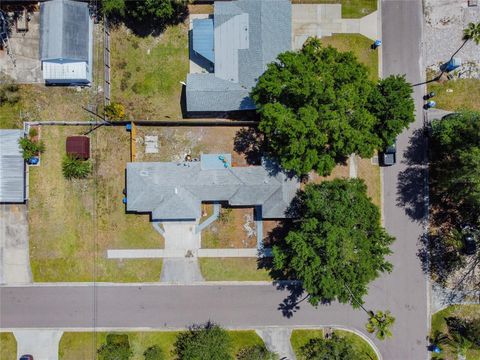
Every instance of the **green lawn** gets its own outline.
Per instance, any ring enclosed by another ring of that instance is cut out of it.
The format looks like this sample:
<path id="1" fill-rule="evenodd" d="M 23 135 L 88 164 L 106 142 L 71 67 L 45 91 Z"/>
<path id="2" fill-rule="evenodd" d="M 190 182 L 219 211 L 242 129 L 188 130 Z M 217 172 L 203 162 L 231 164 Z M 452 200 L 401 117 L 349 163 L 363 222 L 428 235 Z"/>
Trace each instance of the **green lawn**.
<path id="1" fill-rule="evenodd" d="M 292 4 L 342 4 L 342 18 L 360 18 L 369 14 L 377 10 L 377 0 L 292 0 Z"/>
<path id="2" fill-rule="evenodd" d="M 321 38 L 321 42 L 326 45 L 330 45 L 341 51 L 352 51 L 360 62 L 367 66 L 372 80 L 378 80 L 378 52 L 370 49 L 372 42 L 373 41 L 364 36 L 359 34 L 334 34 L 331 36 Z"/>
<path id="3" fill-rule="evenodd" d="M 105 343 L 107 333 L 78 333 L 68 332 L 63 334 L 59 348 L 59 360 L 91 360 L 99 347 Z M 132 360 L 144 360 L 143 353 L 149 346 L 156 345 L 161 347 L 169 360 L 173 360 L 172 352 L 174 343 L 178 332 L 170 331 L 163 332 L 142 332 L 128 333 L 131 347 L 133 354 Z M 230 331 L 229 334 L 233 343 L 233 348 L 232 355 L 236 354 L 240 348 L 263 343 L 262 339 L 253 331 Z"/>
<path id="4" fill-rule="evenodd" d="M 449 317 L 457 317 L 466 319 L 473 318 L 480 318 L 480 305 L 458 305 L 450 306 L 432 315 L 431 324 L 431 337 L 437 330 L 444 334 L 448 334 L 448 330 L 445 319 Z M 443 344 L 439 346 L 443 349 L 443 353 L 438 355 L 433 355 L 432 359 L 443 359 L 445 360 L 456 359 L 455 349 L 448 344 Z M 480 359 L 480 348 L 467 350 L 467 360 L 476 360 Z"/>
<path id="5" fill-rule="evenodd" d="M 435 100 L 439 109 L 454 111 L 462 109 L 467 109 L 480 111 L 480 86 L 480 79 L 458 79 L 447 81 L 442 84 L 435 82 L 428 83 L 428 92 L 433 91 L 436 93 Z"/>
<path id="6" fill-rule="evenodd" d="M 111 31 L 112 96 L 112 100 L 121 102 L 126 105 L 127 114 L 130 118 L 162 120 L 166 118 L 175 119 L 181 118 L 181 98 L 182 86 L 179 81 L 185 81 L 189 69 L 188 46 L 188 24 L 181 24 L 174 26 L 170 26 L 159 36 L 138 37 L 122 25 Z"/>
<path id="7" fill-rule="evenodd" d="M 257 268 L 257 258 L 200 258 L 199 261 L 200 266 L 203 277 L 208 281 L 270 281 L 272 280 L 269 275 L 267 270 Z"/>
<path id="8" fill-rule="evenodd" d="M 161 259 L 113 260 L 106 258 L 106 251 L 110 249 L 133 248 L 163 248 L 163 239 L 153 228 L 147 216 L 126 214 L 123 198 L 125 164 L 129 159 L 129 134 L 121 127 L 105 127 L 97 129 L 91 136 L 91 154 L 94 164 L 94 175 L 90 179 L 69 181 L 64 178 L 61 171 L 62 158 L 65 152 L 65 138 L 69 135 L 84 133 L 88 128 L 79 127 L 43 126 L 40 133 L 46 145 L 46 151 L 41 157 L 41 166 L 30 168 L 29 223 L 31 264 L 34 281 L 40 282 L 77 281 L 97 281 L 126 282 L 159 281 L 162 263 Z"/>
<path id="9" fill-rule="evenodd" d="M 374 351 L 368 343 L 359 336 L 351 332 L 340 330 L 334 330 L 334 333 L 341 337 L 344 337 L 349 340 L 356 351 L 358 355 L 358 360 L 378 359 Z M 323 330 L 295 330 L 292 332 L 291 341 L 292 347 L 296 355 L 298 360 L 307 360 L 300 356 L 300 349 L 312 339 L 320 337 L 323 337 Z"/>
<path id="10" fill-rule="evenodd" d="M 6 333 L 2 332 L 1 334 L 0 332 L 0 360 L 16 360 L 17 358 L 17 346 L 15 338 L 13 334 L 14 333 Z"/>

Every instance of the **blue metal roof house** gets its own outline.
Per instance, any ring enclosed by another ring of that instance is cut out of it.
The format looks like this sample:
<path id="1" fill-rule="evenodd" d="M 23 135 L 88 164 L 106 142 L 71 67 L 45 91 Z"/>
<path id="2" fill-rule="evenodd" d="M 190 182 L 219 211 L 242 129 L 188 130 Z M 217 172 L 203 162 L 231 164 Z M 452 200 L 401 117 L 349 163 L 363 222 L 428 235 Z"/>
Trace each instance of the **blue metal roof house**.
<path id="1" fill-rule="evenodd" d="M 213 19 L 195 19 L 192 24 L 192 47 L 195 52 L 211 62 L 214 68 L 214 73 L 188 74 L 186 84 L 186 109 L 188 113 L 203 112 L 226 112 L 231 111 L 254 110 L 255 105 L 249 95 L 252 88 L 266 69 L 268 64 L 275 60 L 278 54 L 291 49 L 291 4 L 289 0 L 235 0 L 231 1 L 215 1 Z"/>
<path id="2" fill-rule="evenodd" d="M 41 3 L 40 8 L 40 57 L 44 79 L 47 84 L 82 85 L 88 84 L 92 81 L 93 51 L 93 21 L 89 14 L 88 3 L 70 0 L 50 0 Z"/>

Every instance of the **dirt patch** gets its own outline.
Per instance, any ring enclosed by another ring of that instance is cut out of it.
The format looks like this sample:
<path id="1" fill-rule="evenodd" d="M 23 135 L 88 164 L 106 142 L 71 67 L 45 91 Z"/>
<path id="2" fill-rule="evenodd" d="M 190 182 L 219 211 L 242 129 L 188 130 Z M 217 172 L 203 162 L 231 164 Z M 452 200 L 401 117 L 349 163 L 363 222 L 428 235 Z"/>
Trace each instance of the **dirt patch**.
<path id="1" fill-rule="evenodd" d="M 236 153 L 234 143 L 237 132 L 243 128 L 237 127 L 169 127 L 147 126 L 137 126 L 136 147 L 137 150 L 136 161 L 183 161 L 188 153 L 193 158 L 199 158 L 202 153 L 230 153 L 232 157 L 233 166 L 244 166 L 248 164 L 243 153 Z M 146 153 L 145 136 L 156 136 L 158 139 L 158 153 Z"/>
<path id="2" fill-rule="evenodd" d="M 202 248 L 253 248 L 257 246 L 256 231 L 256 225 L 254 221 L 254 208 L 242 208 L 222 207 L 219 218 L 202 232 Z M 206 208 L 213 206 L 211 205 L 205 205 Z M 210 211 L 206 211 L 207 215 Z"/>

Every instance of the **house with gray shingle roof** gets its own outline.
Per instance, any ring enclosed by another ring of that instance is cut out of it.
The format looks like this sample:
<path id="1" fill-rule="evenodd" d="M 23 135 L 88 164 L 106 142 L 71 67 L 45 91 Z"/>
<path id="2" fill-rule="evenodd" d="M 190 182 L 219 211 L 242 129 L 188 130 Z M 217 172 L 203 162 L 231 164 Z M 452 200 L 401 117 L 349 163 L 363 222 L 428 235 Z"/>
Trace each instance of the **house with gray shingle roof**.
<path id="1" fill-rule="evenodd" d="M 87 84 L 92 81 L 93 51 L 93 21 L 88 10 L 88 3 L 70 0 L 50 0 L 40 3 L 40 57 L 44 79 L 47 84 Z"/>
<path id="2" fill-rule="evenodd" d="M 252 88 L 266 69 L 268 64 L 275 60 L 278 54 L 291 49 L 291 4 L 289 0 L 236 0 L 232 1 L 215 1 L 213 18 L 197 20 L 193 22 L 192 37 L 194 51 L 213 63 L 214 73 L 187 74 L 186 87 L 186 106 L 188 112 L 219 112 L 245 110 L 254 110 L 255 106 L 249 95 Z"/>
<path id="3" fill-rule="evenodd" d="M 153 221 L 174 220 L 195 220 L 201 218 L 201 204 L 205 202 L 218 203 L 225 203 L 230 206 L 249 207 L 261 207 L 262 219 L 280 219 L 288 217 L 286 212 L 299 187 L 298 179 L 289 177 L 281 171 L 273 171 L 266 162 L 261 166 L 231 167 L 231 155 L 206 154 L 201 156 L 200 161 L 186 162 L 140 162 L 128 163 L 126 172 L 127 184 L 127 212 L 150 213 Z"/>

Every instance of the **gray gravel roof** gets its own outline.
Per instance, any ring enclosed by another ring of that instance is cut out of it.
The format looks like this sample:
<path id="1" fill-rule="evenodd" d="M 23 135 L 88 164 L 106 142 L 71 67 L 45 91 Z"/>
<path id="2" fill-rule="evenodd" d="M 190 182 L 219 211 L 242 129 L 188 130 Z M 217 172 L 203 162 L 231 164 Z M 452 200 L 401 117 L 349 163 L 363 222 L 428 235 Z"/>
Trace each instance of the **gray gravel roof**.
<path id="1" fill-rule="evenodd" d="M 23 130 L 0 130 L 0 203 L 20 203 L 25 201 L 25 163 L 23 159 L 21 150 L 18 141 L 23 135 Z"/>
<path id="2" fill-rule="evenodd" d="M 89 61 L 89 33 L 90 29 L 89 24 L 90 20 L 88 7 L 88 3 L 69 0 L 52 0 L 41 3 L 40 8 L 40 54 L 41 60 L 66 59 L 64 60 Z"/>
<path id="3" fill-rule="evenodd" d="M 154 220 L 197 219 L 201 216 L 201 202 L 227 202 L 233 206 L 262 206 L 263 218 L 286 218 L 285 213 L 299 186 L 298 180 L 289 178 L 282 172 L 273 173 L 263 166 L 231 167 L 220 169 L 203 169 L 200 162 L 186 162 L 182 163 L 164 162 L 136 162 L 127 164 L 127 211 L 151 213 Z"/>
<path id="4" fill-rule="evenodd" d="M 215 74 L 188 74 L 187 79 L 187 111 L 196 112 L 245 110 L 255 109 L 254 103 L 248 97 L 249 93 L 270 62 L 274 61 L 278 54 L 291 49 L 291 4 L 289 0 L 238 0 L 234 1 L 219 1 L 215 2 L 214 16 Z"/>

